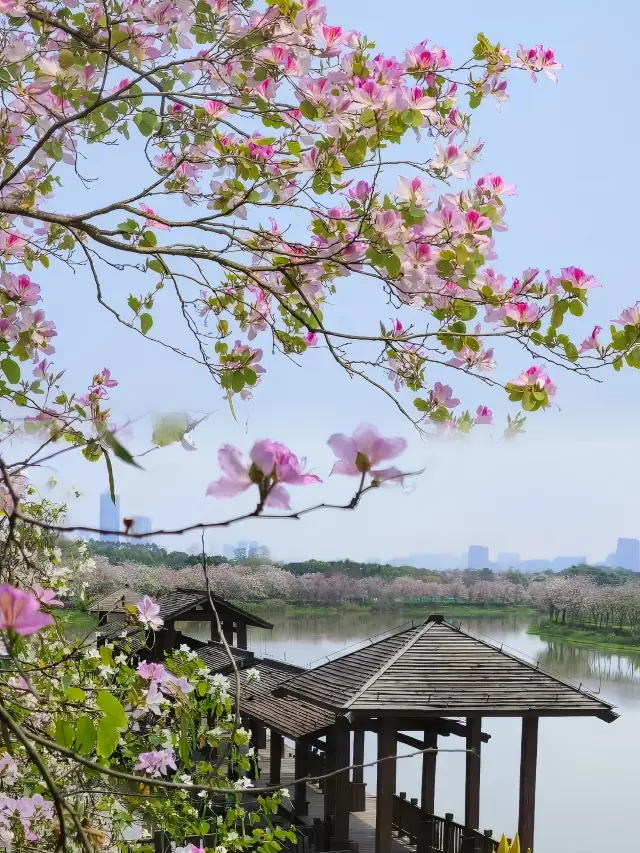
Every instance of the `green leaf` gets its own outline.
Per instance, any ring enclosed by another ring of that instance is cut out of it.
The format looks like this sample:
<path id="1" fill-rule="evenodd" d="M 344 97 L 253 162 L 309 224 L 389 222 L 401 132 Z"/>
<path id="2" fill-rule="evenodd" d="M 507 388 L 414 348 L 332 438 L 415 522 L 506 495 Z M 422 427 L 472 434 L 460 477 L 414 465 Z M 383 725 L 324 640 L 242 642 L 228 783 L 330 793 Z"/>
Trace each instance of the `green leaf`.
<path id="1" fill-rule="evenodd" d="M 140 310 L 141 304 L 140 300 L 130 294 L 128 301 L 128 305 L 136 314 Z"/>
<path id="2" fill-rule="evenodd" d="M 238 393 L 242 391 L 244 387 L 245 383 L 243 373 L 239 372 L 234 372 L 231 376 L 231 387 L 234 392 Z"/>
<path id="3" fill-rule="evenodd" d="M 129 219 L 122 223 L 117 226 L 119 231 L 130 234 L 135 233 L 138 229 L 138 224 L 134 219 Z"/>
<path id="4" fill-rule="evenodd" d="M 75 747 L 79 754 L 84 755 L 90 754 L 96 743 L 96 731 L 93 723 L 90 717 L 86 715 L 81 715 L 78 720 L 76 730 Z"/>
<path id="5" fill-rule="evenodd" d="M 120 443 L 112 432 L 107 431 L 101 436 L 103 443 L 107 445 L 113 452 L 116 457 L 120 460 L 136 467 L 141 467 L 134 459 L 130 452 L 125 448 Z"/>
<path id="6" fill-rule="evenodd" d="M 569 310 L 571 314 L 578 317 L 583 315 L 584 310 L 584 306 L 582 302 L 578 299 L 573 299 L 569 304 Z"/>
<path id="7" fill-rule="evenodd" d="M 152 270 L 162 275 L 166 274 L 166 269 L 161 261 L 157 259 L 152 259 L 147 262 L 147 268 Z"/>
<path id="8" fill-rule="evenodd" d="M 115 727 L 122 730 L 126 730 L 128 724 L 126 714 L 123 707 L 117 698 L 106 690 L 100 690 L 97 696 L 97 705 L 102 710 L 106 717 L 112 721 Z"/>
<path id="9" fill-rule="evenodd" d="M 120 741 L 120 734 L 110 717 L 104 717 L 98 722 L 97 731 L 97 752 L 100 757 L 107 758 L 114 752 Z"/>
<path id="10" fill-rule="evenodd" d="M 21 374 L 19 365 L 16 362 L 9 358 L 4 358 L 0 363 L 0 365 L 8 380 L 13 384 L 17 384 L 20 380 Z"/>
<path id="11" fill-rule="evenodd" d="M 145 312 L 140 317 L 141 332 L 146 335 L 151 328 L 153 324 L 153 319 L 150 314 Z"/>
<path id="12" fill-rule="evenodd" d="M 115 505 L 116 501 L 115 486 L 113 469 L 111 460 L 108 452 L 105 448 L 104 452 L 104 456 L 107 469 L 110 496 L 113 504 Z"/>
<path id="13" fill-rule="evenodd" d="M 390 256 L 386 258 L 386 266 L 387 270 L 391 276 L 396 277 L 400 274 L 401 270 L 401 261 L 395 254 L 391 254 Z"/>
<path id="14" fill-rule="evenodd" d="M 146 108 L 135 115 L 133 120 L 142 135 L 149 137 L 153 133 L 156 127 L 158 119 L 157 115 L 153 109 Z"/>
<path id="15" fill-rule="evenodd" d="M 83 701 L 86 699 L 86 695 L 85 691 L 80 688 L 76 687 L 68 687 L 64 692 L 65 697 L 71 701 Z"/>
<path id="16" fill-rule="evenodd" d="M 300 111 L 304 117 L 310 120 L 314 120 L 317 116 L 317 111 L 315 107 L 306 99 L 301 102 L 299 107 Z"/>
<path id="17" fill-rule="evenodd" d="M 50 267 L 50 262 L 49 257 L 45 254 L 40 254 L 38 258 L 41 264 L 41 265 L 47 269 Z"/>
<path id="18" fill-rule="evenodd" d="M 157 244 L 157 238 L 154 232 L 150 230 L 146 230 L 143 234 L 141 244 L 145 246 L 155 247 Z"/>
<path id="19" fill-rule="evenodd" d="M 60 717 L 56 720 L 55 735 L 55 741 L 66 748 L 71 748 L 73 745 L 75 737 L 73 728 L 69 722 Z"/>
<path id="20" fill-rule="evenodd" d="M 431 407 L 429 402 L 421 398 L 414 398 L 413 404 L 419 411 L 423 412 L 427 412 Z"/>
<path id="21" fill-rule="evenodd" d="M 187 414 L 178 412 L 180 413 L 171 413 L 154 418 L 153 425 L 152 442 L 159 447 L 164 447 L 182 440 L 189 427 L 189 420 Z"/>

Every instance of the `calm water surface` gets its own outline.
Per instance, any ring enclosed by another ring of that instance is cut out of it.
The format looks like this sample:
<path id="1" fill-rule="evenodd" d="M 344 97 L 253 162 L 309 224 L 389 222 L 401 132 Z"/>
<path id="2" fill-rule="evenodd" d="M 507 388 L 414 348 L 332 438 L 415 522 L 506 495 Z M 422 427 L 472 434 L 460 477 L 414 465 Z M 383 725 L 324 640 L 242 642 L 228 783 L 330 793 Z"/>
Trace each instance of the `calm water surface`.
<path id="1" fill-rule="evenodd" d="M 616 705 L 621 717 L 612 724 L 589 718 L 542 719 L 540 723 L 537 796 L 536 853 L 603 853 L 616 850 L 640 851 L 640 842 L 635 827 L 640 789 L 640 658 L 547 641 L 526 633 L 531 619 L 519 617 L 468 620 L 466 626 L 542 663 L 562 675 L 572 679 Z M 250 632 L 250 644 L 256 653 L 275 657 L 306 666 L 376 634 L 390 630 L 401 621 L 397 614 L 345 614 L 337 616 L 299 617 L 267 616 L 275 625 L 273 632 Z M 482 729 L 492 735 L 488 744 L 483 745 L 482 774 L 481 827 L 513 835 L 517 824 L 520 722 L 506 718 L 485 718 Z M 452 812 L 462 822 L 464 809 L 464 754 L 441 754 L 438 759 L 436 813 Z M 420 757 L 403 759 L 398 765 L 398 791 L 406 791 L 409 798 L 420 794 Z M 464 742 L 460 738 L 440 738 L 440 748 L 463 748 Z M 367 761 L 375 757 L 375 735 L 367 735 Z M 369 791 L 375 790 L 375 769 L 364 772 Z"/>

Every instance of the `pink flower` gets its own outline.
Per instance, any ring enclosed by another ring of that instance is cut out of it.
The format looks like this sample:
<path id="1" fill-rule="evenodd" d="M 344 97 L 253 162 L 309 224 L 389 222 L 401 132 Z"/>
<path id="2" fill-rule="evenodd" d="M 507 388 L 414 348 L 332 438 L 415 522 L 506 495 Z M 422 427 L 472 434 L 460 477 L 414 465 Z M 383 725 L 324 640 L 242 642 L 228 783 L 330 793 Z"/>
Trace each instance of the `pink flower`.
<path id="1" fill-rule="evenodd" d="M 154 228 L 160 230 L 169 230 L 170 226 L 155 219 L 146 218 L 143 225 L 147 228 Z M 139 207 L 143 212 L 149 216 L 157 217 L 159 215 L 153 209 L 144 203 L 140 203 Z"/>
<path id="2" fill-rule="evenodd" d="M 155 604 L 150 597 L 146 596 L 141 601 L 136 604 L 138 616 L 138 621 L 144 626 L 149 628 L 154 631 L 158 630 L 164 623 L 164 621 L 160 616 L 160 609 L 159 605 Z"/>
<path id="3" fill-rule="evenodd" d="M 153 682 L 163 682 L 167 679 L 168 675 L 166 668 L 162 664 L 142 662 L 138 667 L 136 671 L 138 675 L 139 675 L 146 680 Z"/>
<path id="4" fill-rule="evenodd" d="M 348 194 L 349 198 L 353 199 L 354 201 L 363 202 L 367 201 L 371 188 L 367 182 L 361 180 L 357 182 L 356 187 L 351 187 Z"/>
<path id="5" fill-rule="evenodd" d="M 505 308 L 505 315 L 519 324 L 529 324 L 534 323 L 538 320 L 540 312 L 538 307 L 534 303 L 520 302 L 508 304 Z"/>
<path id="6" fill-rule="evenodd" d="M 474 209 L 470 209 L 465 213 L 463 227 L 465 233 L 472 234 L 477 234 L 491 229 L 493 223 L 490 218 L 482 215 Z"/>
<path id="7" fill-rule="evenodd" d="M 640 325 L 640 309 L 639 311 L 640 301 L 623 311 L 618 319 L 613 321 L 617 324 L 625 326 L 626 325 L 636 326 Z"/>
<path id="8" fill-rule="evenodd" d="M 223 474 L 220 479 L 209 484 L 205 494 L 216 497 L 233 497 L 247 490 L 253 485 L 258 485 L 265 506 L 289 509 L 289 495 L 281 484 L 294 485 L 306 485 L 322 481 L 316 475 L 305 473 L 301 470 L 304 465 L 304 460 L 300 461 L 290 450 L 280 443 L 268 439 L 255 442 L 250 454 L 250 462 L 246 462 L 237 448 L 226 444 L 218 452 L 218 461 Z"/>
<path id="9" fill-rule="evenodd" d="M 318 336 L 316 332 L 309 331 L 303 339 L 304 342 L 307 347 L 315 347 L 318 342 Z"/>
<path id="10" fill-rule="evenodd" d="M 208 100 L 203 103 L 203 108 L 208 115 L 214 118 L 219 119 L 228 113 L 228 107 L 222 102 L 215 100 Z"/>
<path id="11" fill-rule="evenodd" d="M 135 766 L 135 770 L 147 773 L 153 777 L 157 777 L 167 774 L 169 768 L 175 770 L 177 769 L 174 757 L 173 750 L 170 748 L 164 750 L 154 751 L 140 754 L 138 762 Z"/>
<path id="12" fill-rule="evenodd" d="M 30 280 L 29 276 L 25 274 L 18 276 L 9 273 L 0 278 L 0 287 L 10 299 L 21 305 L 30 306 L 37 304 L 40 300 L 40 286 Z"/>
<path id="13" fill-rule="evenodd" d="M 481 406 L 478 407 L 476 414 L 475 423 L 479 425 L 482 424 L 493 424 L 492 415 L 492 411 L 486 406 Z"/>
<path id="14" fill-rule="evenodd" d="M 457 398 L 452 397 L 452 388 L 447 385 L 443 385 L 439 382 L 436 382 L 432 391 L 431 392 L 431 398 L 432 402 L 435 406 L 449 408 L 455 408 L 461 401 Z"/>
<path id="15" fill-rule="evenodd" d="M 382 437 L 372 425 L 360 425 L 355 431 L 352 437 L 341 434 L 335 434 L 330 437 L 327 443 L 338 459 L 334 464 L 330 474 L 340 474 L 348 476 L 358 476 L 367 473 L 377 480 L 383 480 L 401 477 L 401 472 L 396 468 L 381 469 L 373 467 L 385 460 L 392 459 L 401 454 L 406 448 L 407 444 L 405 439 L 400 437 L 386 438 Z"/>
<path id="16" fill-rule="evenodd" d="M 555 385 L 551 381 L 543 366 L 533 365 L 515 379 L 512 380 L 507 384 L 520 388 L 532 387 L 536 389 L 546 391 L 549 397 L 554 396 L 557 390 Z"/>
<path id="17" fill-rule="evenodd" d="M 11 631 L 23 636 L 34 634 L 47 626 L 54 624 L 54 620 L 51 616 L 40 611 L 40 603 L 33 593 L 8 585 L 0 585 L 0 630 Z"/>
<path id="18" fill-rule="evenodd" d="M 582 342 L 579 352 L 583 353 L 590 350 L 598 350 L 600 346 L 598 338 L 598 334 L 602 331 L 601 327 L 596 325 L 593 329 L 591 335 Z"/>
<path id="19" fill-rule="evenodd" d="M 488 174 L 477 180 L 476 185 L 478 188 L 493 195 L 499 196 L 504 195 L 515 195 L 516 189 L 514 184 L 505 183 L 499 175 Z"/>
<path id="20" fill-rule="evenodd" d="M 106 389 L 115 387 L 119 384 L 117 381 L 111 378 L 110 369 L 105 368 L 99 373 L 95 375 L 94 374 L 91 392 L 100 396 L 106 396 Z"/>
<path id="21" fill-rule="evenodd" d="M 585 290 L 595 288 L 600 286 L 599 282 L 592 276 L 589 275 L 579 268 L 570 265 L 570 267 L 562 268 L 560 277 L 563 282 L 566 281 L 574 288 L 580 290 Z"/>
<path id="22" fill-rule="evenodd" d="M 63 607 L 65 604 L 56 598 L 57 594 L 55 590 L 43 588 L 40 584 L 36 583 L 31 587 L 41 605 Z"/>
<path id="23" fill-rule="evenodd" d="M 410 180 L 403 177 L 398 177 L 398 185 L 395 191 L 395 195 L 400 198 L 417 206 L 423 206 L 428 202 L 427 189 L 432 189 L 432 187 L 427 188 L 423 185 L 423 181 L 418 176 Z"/>

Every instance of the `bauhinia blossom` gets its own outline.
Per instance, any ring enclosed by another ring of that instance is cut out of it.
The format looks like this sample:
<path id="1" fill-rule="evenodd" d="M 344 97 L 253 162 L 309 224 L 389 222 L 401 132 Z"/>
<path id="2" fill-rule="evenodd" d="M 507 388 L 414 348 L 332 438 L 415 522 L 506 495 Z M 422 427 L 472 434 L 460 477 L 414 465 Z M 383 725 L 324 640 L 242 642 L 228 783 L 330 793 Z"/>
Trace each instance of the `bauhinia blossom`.
<path id="1" fill-rule="evenodd" d="M 136 604 L 137 618 L 142 625 L 156 632 L 164 624 L 164 620 L 160 615 L 160 608 L 150 597 L 146 596 Z"/>
<path id="2" fill-rule="evenodd" d="M 24 636 L 33 634 L 54 623 L 53 617 L 40 611 L 40 602 L 33 592 L 29 592 L 9 585 L 0 585 L 0 631 L 9 631 Z"/>
<path id="3" fill-rule="evenodd" d="M 407 446 L 406 439 L 398 437 L 383 438 L 372 425 L 360 425 L 352 435 L 335 434 L 330 437 L 327 443 L 337 458 L 330 473 L 352 476 L 370 475 L 373 481 L 380 482 L 401 477 L 401 472 L 397 467 L 379 468 L 381 462 L 393 459 L 403 453 Z"/>
<path id="4" fill-rule="evenodd" d="M 146 773 L 153 777 L 167 776 L 169 769 L 177 770 L 173 750 L 170 748 L 162 750 L 140 753 L 138 762 L 135 766 L 135 770 Z"/>
<path id="5" fill-rule="evenodd" d="M 255 442 L 250 453 L 250 460 L 246 462 L 238 449 L 230 445 L 223 446 L 218 452 L 218 460 L 222 473 L 222 477 L 210 483 L 206 491 L 207 495 L 217 497 L 232 497 L 242 493 L 254 485 L 258 487 L 263 505 L 282 509 L 290 509 L 289 494 L 283 485 L 308 485 L 321 482 L 318 476 L 303 471 L 305 460 L 300 461 L 295 454 L 279 442 L 267 439 Z"/>

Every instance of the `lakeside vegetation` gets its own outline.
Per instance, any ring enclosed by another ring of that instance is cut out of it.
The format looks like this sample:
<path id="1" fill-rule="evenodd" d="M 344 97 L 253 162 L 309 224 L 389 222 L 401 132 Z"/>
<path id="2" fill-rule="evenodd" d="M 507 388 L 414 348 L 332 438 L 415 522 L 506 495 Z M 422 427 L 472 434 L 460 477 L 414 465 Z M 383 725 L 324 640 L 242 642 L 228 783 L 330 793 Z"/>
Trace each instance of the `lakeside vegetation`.
<path id="1" fill-rule="evenodd" d="M 538 635 L 544 640 L 557 640 L 565 643 L 595 647 L 610 651 L 640 652 L 640 632 L 634 631 L 628 627 L 618 628 L 620 627 L 599 628 L 592 625 L 583 625 L 572 623 L 563 625 L 559 622 L 551 620 L 542 620 L 531 625 L 528 630 L 529 634 Z"/>

